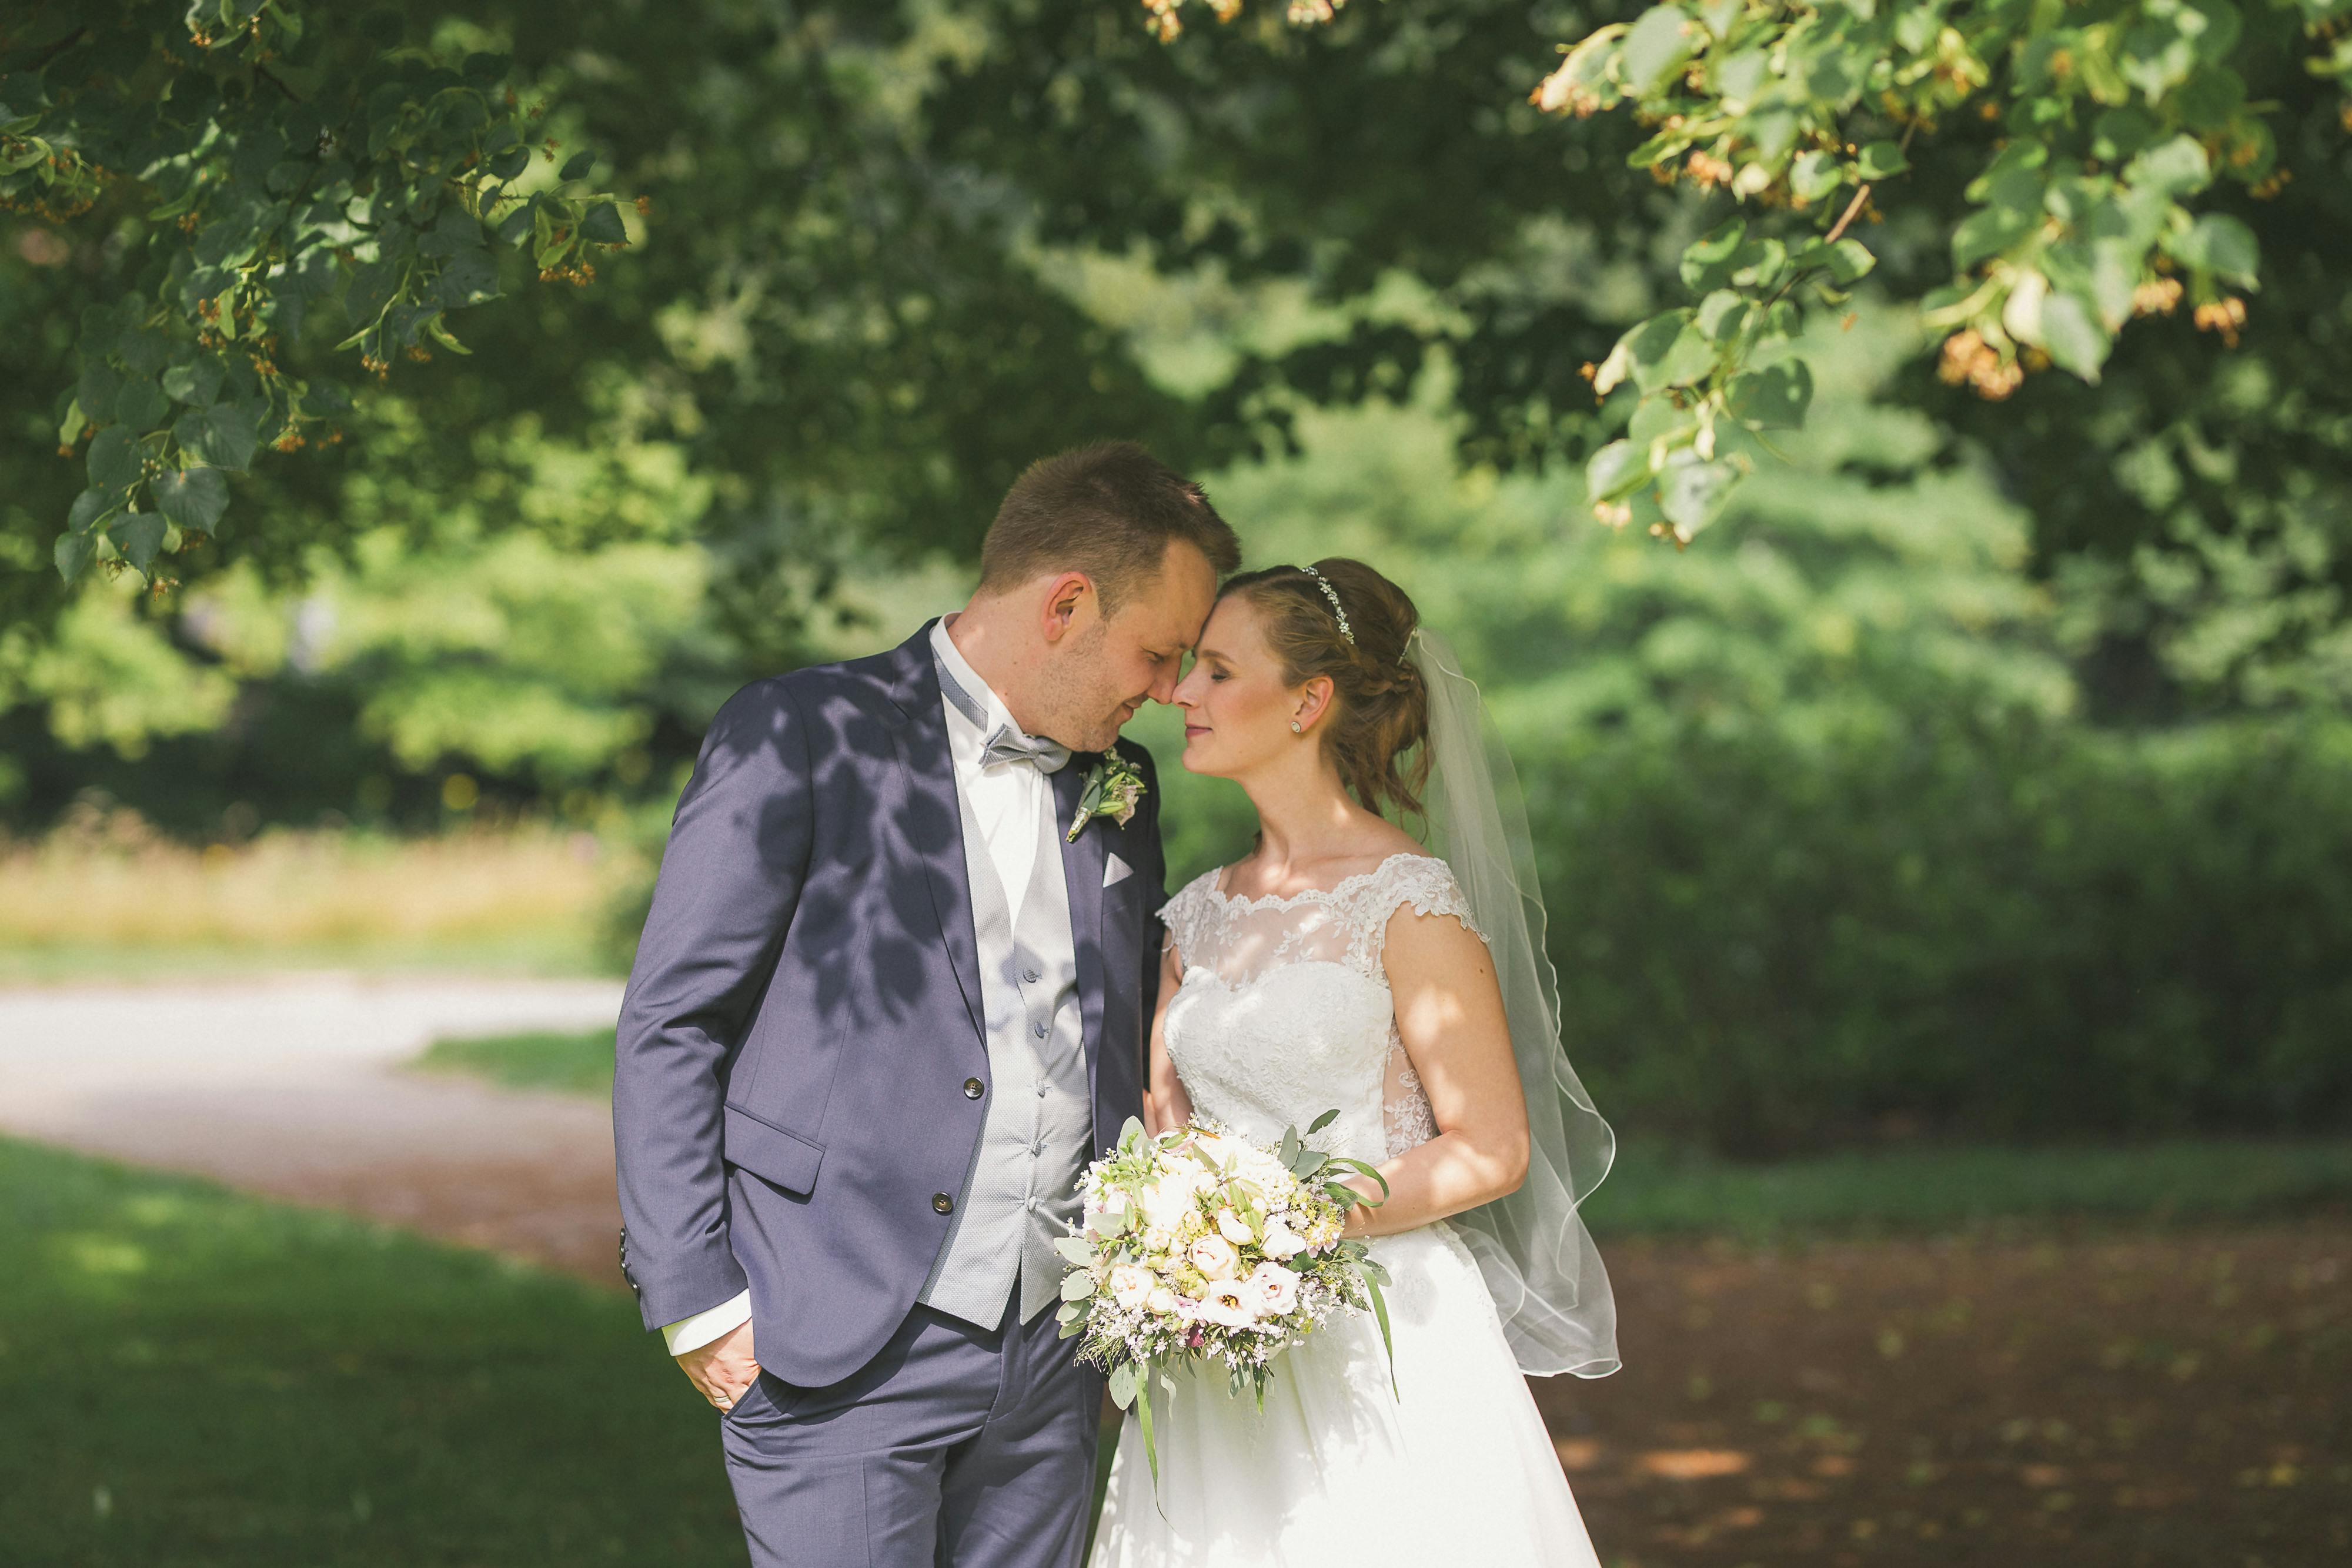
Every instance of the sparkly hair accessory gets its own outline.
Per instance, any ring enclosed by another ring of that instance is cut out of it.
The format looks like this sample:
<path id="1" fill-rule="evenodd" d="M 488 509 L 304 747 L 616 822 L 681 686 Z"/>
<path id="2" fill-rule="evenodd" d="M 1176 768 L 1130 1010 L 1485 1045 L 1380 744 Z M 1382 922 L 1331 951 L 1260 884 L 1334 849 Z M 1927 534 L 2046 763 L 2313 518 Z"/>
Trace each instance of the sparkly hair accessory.
<path id="1" fill-rule="evenodd" d="M 1356 643 L 1349 620 L 1337 591 L 1326 578 L 1313 566 L 1300 566 L 1296 569 L 1315 580 L 1333 609 L 1340 632 L 1352 647 Z"/>

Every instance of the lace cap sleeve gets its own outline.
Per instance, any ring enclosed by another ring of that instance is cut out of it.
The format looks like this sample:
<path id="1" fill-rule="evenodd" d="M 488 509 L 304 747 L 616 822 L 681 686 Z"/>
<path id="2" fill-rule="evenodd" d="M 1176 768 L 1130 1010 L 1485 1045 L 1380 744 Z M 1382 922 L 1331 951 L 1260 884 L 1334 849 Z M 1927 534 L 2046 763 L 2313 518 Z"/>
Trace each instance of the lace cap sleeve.
<path id="1" fill-rule="evenodd" d="M 1451 915 L 1483 942 L 1490 940 L 1474 919 L 1466 894 L 1444 860 L 1430 855 L 1401 854 L 1387 861 L 1372 879 L 1358 909 L 1350 956 L 1359 970 L 1371 975 L 1381 966 L 1389 920 L 1402 908 L 1409 905 L 1420 915 Z"/>
<path id="2" fill-rule="evenodd" d="M 1168 899 L 1159 914 L 1165 931 L 1161 952 L 1175 949 L 1186 963 L 1193 962 L 1202 945 L 1202 920 L 1210 908 L 1209 892 L 1213 886 L 1218 872 L 1213 868 L 1192 880 Z"/>

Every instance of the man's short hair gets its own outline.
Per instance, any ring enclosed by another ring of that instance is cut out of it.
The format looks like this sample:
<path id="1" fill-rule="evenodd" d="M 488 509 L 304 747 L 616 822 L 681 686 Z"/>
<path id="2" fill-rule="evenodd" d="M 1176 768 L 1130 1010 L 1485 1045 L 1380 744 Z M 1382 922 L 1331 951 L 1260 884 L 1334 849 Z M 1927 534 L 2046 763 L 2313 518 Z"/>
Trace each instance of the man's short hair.
<path id="1" fill-rule="evenodd" d="M 1097 443 L 1035 461 L 1012 485 L 982 545 L 982 591 L 1000 593 L 1048 572 L 1076 570 L 1090 578 L 1106 617 L 1158 579 L 1171 540 L 1182 540 L 1199 549 L 1220 579 L 1238 569 L 1241 552 L 1234 531 L 1210 505 L 1203 488 L 1162 465 L 1135 442 Z"/>

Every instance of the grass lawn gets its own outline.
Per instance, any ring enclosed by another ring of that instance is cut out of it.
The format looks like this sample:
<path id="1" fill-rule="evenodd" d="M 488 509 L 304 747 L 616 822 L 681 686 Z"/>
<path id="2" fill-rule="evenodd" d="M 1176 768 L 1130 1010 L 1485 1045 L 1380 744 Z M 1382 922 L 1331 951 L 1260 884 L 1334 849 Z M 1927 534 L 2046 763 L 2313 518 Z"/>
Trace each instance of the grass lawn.
<path id="1" fill-rule="evenodd" d="M 419 1071 L 457 1072 L 509 1087 L 541 1089 L 609 1096 L 614 1074 L 614 1034 L 610 1027 L 590 1031 L 538 1031 L 475 1038 L 454 1038 L 436 1040 L 412 1063 Z"/>
<path id="2" fill-rule="evenodd" d="M 1913 1234 L 1991 1223 L 2093 1219 L 2237 1221 L 2352 1206 L 2352 1140 L 2187 1139 L 2094 1146 L 1903 1145 L 1754 1165 L 1727 1162 L 1678 1146 L 1629 1137 L 1584 1212 L 1596 1235 L 1705 1233 L 1761 1242 L 1788 1234 Z M 507 1085 L 609 1094 L 614 1048 L 611 1030 L 575 1033 L 534 1033 L 437 1041 L 416 1061 L 421 1069 L 468 1073 Z"/>
<path id="3" fill-rule="evenodd" d="M 323 1564 L 504 1568 L 585 1563 L 740 1564 L 743 1548 L 718 1451 L 717 1420 L 641 1330 L 628 1299 L 352 1218 L 241 1197 L 207 1185 L 0 1139 L 0 1561 L 21 1568 L 297 1568 Z"/>

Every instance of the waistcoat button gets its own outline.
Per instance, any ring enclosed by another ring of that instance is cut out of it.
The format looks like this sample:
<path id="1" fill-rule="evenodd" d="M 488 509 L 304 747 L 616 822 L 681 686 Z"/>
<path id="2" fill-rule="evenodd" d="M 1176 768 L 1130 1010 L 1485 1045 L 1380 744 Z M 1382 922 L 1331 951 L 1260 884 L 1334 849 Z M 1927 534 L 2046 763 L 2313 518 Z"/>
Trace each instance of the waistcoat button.
<path id="1" fill-rule="evenodd" d="M 1041 978 L 1041 972 L 1034 968 L 1023 970 L 1023 977 L 1025 983 L 1034 984 Z"/>
<path id="2" fill-rule="evenodd" d="M 979 1100 L 983 1093 L 985 1086 L 982 1081 L 976 1078 L 967 1078 L 962 1086 L 963 1093 L 969 1100 Z"/>
<path id="3" fill-rule="evenodd" d="M 947 1193 L 935 1193 L 931 1198 L 931 1206 L 937 1213 L 944 1216 L 951 1213 L 954 1207 L 954 1199 Z"/>
<path id="4" fill-rule="evenodd" d="M 1033 1034 L 1037 1038 L 1042 1039 L 1045 1038 L 1049 1031 L 1049 1025 L 1041 1021 L 1033 1026 Z"/>

